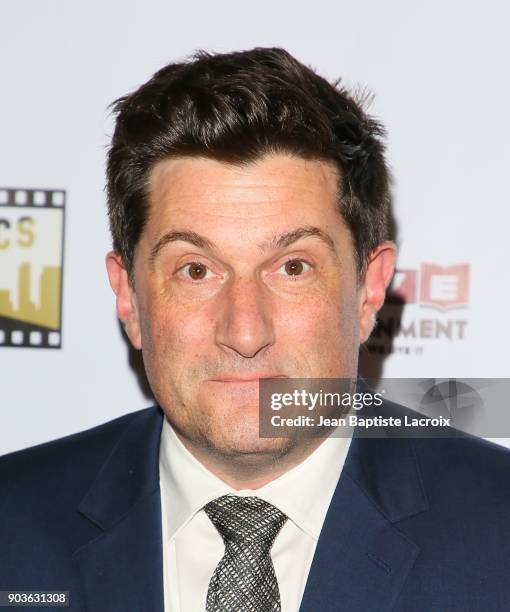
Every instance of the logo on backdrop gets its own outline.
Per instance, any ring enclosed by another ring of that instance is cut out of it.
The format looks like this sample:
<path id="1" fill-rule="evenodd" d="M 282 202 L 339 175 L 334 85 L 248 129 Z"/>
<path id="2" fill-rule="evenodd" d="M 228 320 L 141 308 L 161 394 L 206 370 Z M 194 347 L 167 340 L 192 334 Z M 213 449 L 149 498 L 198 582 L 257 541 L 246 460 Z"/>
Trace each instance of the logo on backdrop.
<path id="1" fill-rule="evenodd" d="M 25 189 L 0 188 L 0 347 L 60 348 L 62 343 L 62 289 L 65 200 L 65 190 Z"/>
<path id="2" fill-rule="evenodd" d="M 392 290 L 388 296 L 388 302 L 418 303 L 422 306 L 434 308 L 444 311 L 451 309 L 464 307 L 468 305 L 469 282 L 469 264 L 462 264 L 445 267 L 429 263 L 423 263 L 419 272 L 419 284 L 418 280 L 418 270 L 409 269 L 397 270 L 393 280 Z"/>
<path id="3" fill-rule="evenodd" d="M 369 351 L 373 353 L 386 354 L 390 353 L 421 354 L 429 341 L 461 341 L 465 338 L 468 321 L 462 314 L 469 305 L 470 267 L 468 262 L 445 266 L 431 263 L 422 263 L 419 269 L 400 269 L 396 271 L 386 302 L 378 317 L 378 323 L 368 344 Z"/>

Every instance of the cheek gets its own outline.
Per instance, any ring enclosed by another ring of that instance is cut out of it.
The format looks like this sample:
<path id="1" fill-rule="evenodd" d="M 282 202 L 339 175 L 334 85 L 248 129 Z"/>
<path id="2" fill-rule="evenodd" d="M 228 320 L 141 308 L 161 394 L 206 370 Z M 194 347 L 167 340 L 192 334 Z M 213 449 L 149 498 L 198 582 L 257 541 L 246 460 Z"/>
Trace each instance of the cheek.
<path id="1" fill-rule="evenodd" d="M 296 347 L 300 353 L 310 356 L 315 355 L 315 359 L 323 361 L 338 359 L 340 355 L 350 354 L 357 349 L 356 342 L 359 332 L 358 306 L 354 292 L 339 292 L 335 294 L 314 296 L 302 301 L 292 309 L 284 308 L 278 314 L 281 336 L 279 340 L 284 344 Z"/>
<path id="2" fill-rule="evenodd" d="M 148 301 L 142 320 L 142 344 L 145 356 L 152 361 L 152 367 L 166 372 L 170 370 L 177 371 L 193 368 L 194 363 L 200 362 L 200 356 L 210 352 L 211 337 L 209 332 L 214 325 L 212 309 L 190 307 L 190 304 L 182 304 L 176 299 L 171 299 L 155 295 Z"/>
<path id="3" fill-rule="evenodd" d="M 192 402 L 198 391 L 197 387 L 210 366 L 206 357 L 210 352 L 210 338 L 205 331 L 211 328 L 208 319 L 196 312 L 190 312 L 189 308 L 180 308 L 178 302 L 157 299 L 150 300 L 142 318 L 142 347 L 144 363 L 150 385 L 158 402 L 169 410 L 173 406 L 183 406 Z"/>

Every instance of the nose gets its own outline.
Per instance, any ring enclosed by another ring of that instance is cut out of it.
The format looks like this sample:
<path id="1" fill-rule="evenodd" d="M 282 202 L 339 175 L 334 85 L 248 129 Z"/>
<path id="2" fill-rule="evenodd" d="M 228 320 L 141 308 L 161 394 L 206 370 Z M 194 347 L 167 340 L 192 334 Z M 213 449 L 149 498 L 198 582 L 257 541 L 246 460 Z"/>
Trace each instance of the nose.
<path id="1" fill-rule="evenodd" d="M 216 342 L 223 350 L 232 351 L 245 358 L 253 358 L 274 343 L 274 330 L 271 312 L 270 296 L 265 292 L 259 281 L 253 278 L 239 278 L 232 281 L 223 293 L 221 303 L 219 307 L 216 330 Z"/>

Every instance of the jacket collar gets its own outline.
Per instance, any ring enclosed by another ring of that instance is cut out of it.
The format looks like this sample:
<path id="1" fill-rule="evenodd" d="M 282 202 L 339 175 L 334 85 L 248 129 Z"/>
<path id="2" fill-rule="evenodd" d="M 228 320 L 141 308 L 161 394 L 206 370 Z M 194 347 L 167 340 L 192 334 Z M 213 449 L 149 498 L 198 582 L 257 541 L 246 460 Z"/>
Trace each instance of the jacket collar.
<path id="1" fill-rule="evenodd" d="M 419 552 L 419 548 L 397 529 L 397 522 L 427 510 L 428 506 L 411 440 L 402 438 L 369 439 L 354 437 L 321 532 L 302 602 L 300 612 L 337 609 L 339 601 L 344 609 L 384 612 L 391 609 Z M 76 551 L 73 556 L 82 580 L 87 610 L 98 612 L 120 612 L 129 609 L 149 609 L 155 612 L 163 612 L 163 586 L 161 512 L 159 485 L 159 447 L 163 417 L 160 408 L 152 408 L 137 415 L 120 439 L 80 504 L 79 511 L 102 530 L 99 536 Z"/>
<path id="2" fill-rule="evenodd" d="M 124 612 L 128 610 L 150 610 L 154 612 L 163 612 L 163 580 L 161 514 L 159 486 L 159 443 L 163 416 L 160 408 L 151 408 L 136 415 L 114 448 L 79 506 L 79 512 L 99 527 L 102 533 L 73 553 L 73 561 L 76 565 L 81 582 L 84 600 L 83 607 L 88 612 Z"/>
<path id="3" fill-rule="evenodd" d="M 116 444 L 78 508 L 80 512 L 103 530 L 108 530 L 124 517 L 136 503 L 159 489 L 159 451 L 160 437 L 163 420 L 163 413 L 157 406 L 139 412 L 134 418 Z"/>
<path id="4" fill-rule="evenodd" d="M 299 612 L 314 612 L 318 610 L 336 610 L 339 606 L 346 610 L 363 610 L 367 612 L 385 612 L 391 610 L 420 551 L 419 547 L 398 529 L 397 522 L 428 510 L 428 502 L 412 440 L 400 437 L 391 437 L 391 431 L 383 438 L 359 437 L 356 431 L 319 539 Z M 380 412 L 391 414 L 394 408 L 385 402 Z M 366 416 L 377 415 L 372 408 L 364 412 Z"/>

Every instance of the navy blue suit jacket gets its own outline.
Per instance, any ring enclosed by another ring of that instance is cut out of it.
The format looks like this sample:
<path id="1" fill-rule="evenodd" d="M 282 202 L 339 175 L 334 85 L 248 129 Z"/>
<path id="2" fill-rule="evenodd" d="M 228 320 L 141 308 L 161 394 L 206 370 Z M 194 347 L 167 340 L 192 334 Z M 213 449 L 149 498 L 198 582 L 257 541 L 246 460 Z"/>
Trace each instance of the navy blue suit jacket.
<path id="1" fill-rule="evenodd" d="M 300 612 L 490 612 L 510 610 L 510 453 L 501 447 L 473 438 L 441 439 L 354 439 L 320 536 Z M 162 412 L 155 407 L 132 413 L 84 432 L 0 458 L 0 590 L 70 590 L 71 610 L 86 612 L 163 612 L 162 549 L 158 460 Z"/>

